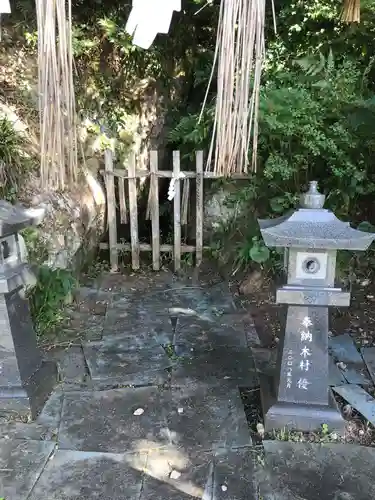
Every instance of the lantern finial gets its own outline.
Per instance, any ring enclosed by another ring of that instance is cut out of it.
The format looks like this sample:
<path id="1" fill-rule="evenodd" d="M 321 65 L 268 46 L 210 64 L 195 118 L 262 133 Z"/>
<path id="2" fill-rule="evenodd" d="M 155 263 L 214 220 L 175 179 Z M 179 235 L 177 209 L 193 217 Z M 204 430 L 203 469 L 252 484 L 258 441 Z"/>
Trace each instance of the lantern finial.
<path id="1" fill-rule="evenodd" d="M 319 193 L 318 188 L 318 181 L 311 181 L 309 184 L 309 190 L 305 193 L 300 196 L 300 204 L 301 208 L 310 209 L 322 209 L 324 205 L 325 199 L 325 195 Z"/>

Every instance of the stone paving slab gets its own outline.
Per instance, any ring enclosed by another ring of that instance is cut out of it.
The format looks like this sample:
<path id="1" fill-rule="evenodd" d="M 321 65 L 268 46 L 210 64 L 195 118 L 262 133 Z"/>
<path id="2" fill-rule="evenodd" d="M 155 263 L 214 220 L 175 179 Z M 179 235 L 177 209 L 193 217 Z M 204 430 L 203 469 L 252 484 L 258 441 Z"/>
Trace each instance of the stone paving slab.
<path id="1" fill-rule="evenodd" d="M 241 349 L 229 347 L 220 347 L 202 352 L 196 352 L 193 348 L 189 348 L 185 346 L 177 346 L 176 354 L 179 358 L 172 372 L 171 383 L 174 386 L 181 386 L 190 384 L 215 385 L 220 385 L 224 383 L 233 387 L 242 387 L 251 388 L 259 386 L 259 380 L 255 368 L 253 357 L 249 348 Z"/>
<path id="2" fill-rule="evenodd" d="M 375 383 L 375 347 L 365 347 L 361 349 L 361 353 L 362 357 L 364 360 L 368 371 L 372 379 L 373 383 Z"/>
<path id="3" fill-rule="evenodd" d="M 346 383 L 346 380 L 343 374 L 342 370 L 340 370 L 335 362 L 331 356 L 329 356 L 328 360 L 329 378 L 329 382 L 330 386 L 340 385 Z"/>
<path id="4" fill-rule="evenodd" d="M 375 479 L 374 475 L 375 449 L 346 444 L 327 444 L 323 445 L 274 441 L 264 441 L 266 464 L 266 469 L 264 477 L 259 486 L 260 497 L 264 500 L 301 500 L 331 499 L 336 500 L 369 500 L 375 498 Z"/>
<path id="5" fill-rule="evenodd" d="M 257 371 L 263 374 L 269 375 L 273 376 L 276 368 L 276 361 L 277 353 L 276 349 L 271 349 L 260 347 L 252 347 L 251 350 L 254 357 L 254 360 Z"/>
<path id="6" fill-rule="evenodd" d="M 167 415 L 170 409 L 170 393 L 154 387 L 140 388 L 114 389 L 113 390 L 69 393 L 65 395 L 58 442 L 60 448 L 81 451 L 88 451 L 120 453 L 145 450 L 162 446 L 168 442 L 167 423 Z"/>
<path id="7" fill-rule="evenodd" d="M 144 483 L 140 500 L 186 500 L 199 499 L 212 500 L 212 455 L 209 453 L 196 452 L 184 453 L 172 447 L 165 449 L 152 451 L 148 455 Z"/>
<path id="8" fill-rule="evenodd" d="M 152 309 L 156 314 L 165 314 L 168 308 L 176 308 L 193 310 L 197 316 L 214 318 L 226 313 L 232 313 L 236 312 L 236 308 L 229 290 L 221 285 L 207 288 L 194 285 L 186 285 L 182 283 L 174 283 L 169 287 L 157 290 L 153 290 L 146 294 L 143 292 L 136 292 L 126 298 L 119 298 L 113 301 L 112 308 L 119 308 L 133 310 L 137 309 L 139 313 L 146 313 Z"/>
<path id="9" fill-rule="evenodd" d="M 204 288 L 197 286 L 175 286 L 168 290 L 164 294 L 166 299 L 170 307 L 184 307 L 194 310 L 198 316 L 208 317 L 213 319 L 219 317 L 224 314 L 236 313 L 236 307 L 231 294 L 226 286 L 221 283 L 208 288 Z"/>
<path id="10" fill-rule="evenodd" d="M 45 465 L 55 446 L 55 443 L 43 441 L 0 439 L 0 495 L 7 500 L 25 500 L 30 493 L 39 476 L 42 472 Z"/>
<path id="11" fill-rule="evenodd" d="M 142 487 L 143 476 L 142 471 L 146 464 L 147 453 L 123 454 L 112 454 L 58 450 L 47 465 L 28 500 L 139 500 Z"/>
<path id="12" fill-rule="evenodd" d="M 172 343 L 173 337 L 173 329 L 171 320 L 168 314 L 164 315 L 159 315 L 151 309 L 148 313 L 140 313 L 136 310 L 128 311 L 114 310 L 109 311 L 106 317 L 103 329 L 103 338 L 114 337 L 112 338 L 121 337 L 124 341 L 126 336 L 129 340 L 129 348 L 133 347 L 138 348 L 155 344 L 166 345 Z"/>
<path id="13" fill-rule="evenodd" d="M 57 429 L 60 424 L 63 402 L 64 395 L 63 391 L 61 387 L 57 387 L 53 393 L 51 394 L 44 407 L 37 419 L 37 423 L 48 426 L 53 429 Z"/>
<path id="14" fill-rule="evenodd" d="M 171 283 L 176 278 L 169 272 L 162 271 L 160 272 L 142 274 L 142 272 L 133 273 L 129 275 L 125 275 L 118 273 L 103 273 L 97 281 L 97 287 L 102 291 L 109 291 L 113 293 L 133 293 L 139 291 L 147 293 L 156 289 L 163 289 Z"/>
<path id="15" fill-rule="evenodd" d="M 63 394 L 59 387 L 49 398 L 42 411 L 37 418 L 37 420 L 29 423 L 15 420 L 8 416 L 3 416 L 0 421 L 0 439 L 15 440 L 28 440 L 37 441 L 41 440 L 48 441 L 56 441 L 61 414 L 62 402 Z"/>
<path id="16" fill-rule="evenodd" d="M 368 373 L 362 357 L 356 347 L 353 340 L 349 334 L 344 334 L 329 339 L 329 352 L 335 360 L 345 365 L 345 367 L 342 371 L 343 375 L 349 384 L 372 385 L 372 382 Z"/>
<path id="17" fill-rule="evenodd" d="M 242 448 L 244 449 L 219 451 L 215 454 L 214 463 L 213 492 L 212 499 L 217 500 L 259 500 L 258 489 L 256 482 L 256 473 L 254 464 L 256 463 L 256 450 L 249 448 Z"/>
<path id="18" fill-rule="evenodd" d="M 116 322 L 108 325 L 104 327 L 103 335 L 103 339 L 113 338 L 114 339 L 121 338 L 123 343 L 128 339 L 128 349 L 139 349 L 153 345 L 167 345 L 172 343 L 173 339 L 173 327 L 170 317 L 150 316 L 144 317 L 132 316 L 124 320 L 121 316 L 117 317 Z"/>
<path id="19" fill-rule="evenodd" d="M 80 287 L 74 291 L 74 297 L 78 311 L 83 312 L 90 313 L 94 315 L 105 315 L 106 310 L 108 305 L 112 299 L 112 295 L 107 292 L 102 292 L 97 289 L 93 288 L 85 287 Z"/>
<path id="20" fill-rule="evenodd" d="M 35 441 L 44 440 L 49 440 L 50 438 L 48 433 L 48 429 L 44 426 L 40 424 L 32 423 L 27 423 L 16 421 L 9 421 L 0 424 L 0 439 L 15 440 L 31 440 Z"/>
<path id="21" fill-rule="evenodd" d="M 245 328 L 243 323 L 237 315 L 225 315 L 218 318 L 214 321 L 205 321 L 198 318 L 190 317 L 179 317 L 177 324 L 173 344 L 177 346 L 180 345 L 189 345 L 193 347 L 197 350 L 211 349 L 217 346 L 247 347 L 247 342 Z"/>
<path id="22" fill-rule="evenodd" d="M 332 389 L 349 403 L 351 407 L 358 411 L 369 422 L 374 426 L 375 424 L 375 399 L 367 392 L 362 388 L 356 385 L 352 384 L 344 384 L 346 385 L 332 387 L 334 388 Z"/>
<path id="23" fill-rule="evenodd" d="M 128 338 L 123 342 L 119 339 L 108 339 L 101 342 L 91 343 L 84 344 L 84 352 L 91 377 L 94 383 L 98 383 L 104 385 L 116 384 L 137 386 L 154 385 L 160 385 L 166 382 L 169 375 L 167 370 L 171 365 L 171 361 L 162 347 L 158 345 L 151 348 L 137 349 L 128 350 Z"/>
<path id="24" fill-rule="evenodd" d="M 58 370 L 60 380 L 65 384 L 70 385 L 80 385 L 85 383 L 88 374 L 83 351 L 81 346 L 71 346 L 66 348 L 61 348 L 57 347 L 51 349 L 46 353 L 47 359 L 57 362 Z"/>
<path id="25" fill-rule="evenodd" d="M 251 445 L 251 438 L 239 391 L 225 386 L 210 388 L 199 386 L 187 386 L 172 389 L 172 410 L 168 417 L 168 426 L 173 444 L 179 448 L 186 450 L 210 450 L 220 448 L 236 448 Z"/>
<path id="26" fill-rule="evenodd" d="M 100 340 L 103 333 L 103 327 L 105 319 L 105 316 L 98 315 L 94 315 L 85 312 L 73 311 L 67 323 L 63 329 L 64 331 L 63 336 L 66 341 L 71 340 L 75 343 L 78 339 L 89 340 Z"/>

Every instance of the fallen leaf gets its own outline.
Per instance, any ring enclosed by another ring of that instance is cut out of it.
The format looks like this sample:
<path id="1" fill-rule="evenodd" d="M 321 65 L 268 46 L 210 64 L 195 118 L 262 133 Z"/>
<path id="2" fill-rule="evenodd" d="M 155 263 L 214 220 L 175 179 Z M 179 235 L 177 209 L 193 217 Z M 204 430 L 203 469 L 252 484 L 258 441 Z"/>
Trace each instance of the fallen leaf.
<path id="1" fill-rule="evenodd" d="M 181 475 L 181 473 L 175 470 L 172 470 L 170 474 L 170 478 L 173 479 L 178 479 Z"/>

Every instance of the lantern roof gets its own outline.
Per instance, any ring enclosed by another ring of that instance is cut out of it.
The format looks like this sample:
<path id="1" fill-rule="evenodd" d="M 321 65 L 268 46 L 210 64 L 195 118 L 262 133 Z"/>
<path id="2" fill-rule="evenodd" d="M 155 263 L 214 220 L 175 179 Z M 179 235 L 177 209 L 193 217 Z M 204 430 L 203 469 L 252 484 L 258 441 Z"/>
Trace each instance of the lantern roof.
<path id="1" fill-rule="evenodd" d="M 0 238 L 2 238 L 15 234 L 24 228 L 39 224 L 44 217 L 45 211 L 45 207 L 33 208 L 27 208 L 20 205 L 13 205 L 4 200 L 0 200 Z"/>
<path id="2" fill-rule="evenodd" d="M 332 211 L 323 208 L 325 196 L 319 193 L 317 182 L 312 180 L 308 192 L 301 195 L 300 203 L 301 207 L 297 211 L 292 211 L 279 218 L 263 220 L 258 220 L 262 236 L 266 245 L 270 247 L 287 247 L 334 250 L 344 249 L 349 250 L 366 250 L 375 238 L 375 234 L 362 231 L 352 228 L 349 223 L 339 220 Z"/>

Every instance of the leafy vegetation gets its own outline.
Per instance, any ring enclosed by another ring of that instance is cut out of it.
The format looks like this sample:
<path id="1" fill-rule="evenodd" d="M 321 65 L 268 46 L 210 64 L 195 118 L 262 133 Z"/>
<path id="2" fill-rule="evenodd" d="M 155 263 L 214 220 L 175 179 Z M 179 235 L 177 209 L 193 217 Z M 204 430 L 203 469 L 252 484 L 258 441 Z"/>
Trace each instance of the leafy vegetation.
<path id="1" fill-rule="evenodd" d="M 261 100 L 258 172 L 248 181 L 235 184 L 235 190 L 230 188 L 226 203 L 236 209 L 234 218 L 216 234 L 213 242 L 216 256 L 232 263 L 234 270 L 251 265 L 263 266 L 279 273 L 283 265 L 283 255 L 265 248 L 259 235 L 257 217 L 275 217 L 296 206 L 299 192 L 305 189 L 309 180 L 316 179 L 327 196 L 327 205 L 342 218 L 358 223 L 365 221 L 375 223 L 372 202 L 375 190 L 375 173 L 373 168 L 375 103 L 375 1 L 362 2 L 361 24 L 349 25 L 339 22 L 342 0 L 275 0 L 277 33 L 274 29 L 271 1 L 267 5 L 267 59 L 264 70 Z M 214 80 L 208 95 L 208 107 L 199 122 L 198 118 L 212 68 L 219 3 L 202 0 L 184 0 L 181 14 L 175 14 L 169 35 L 159 36 L 151 50 L 145 51 L 133 46 L 124 28 L 130 9 L 130 2 L 76 0 L 73 5 L 78 107 L 83 119 L 90 122 L 90 133 L 100 137 L 105 130 L 118 140 L 120 157 L 125 154 L 135 139 L 135 118 L 148 92 L 157 91 L 156 111 L 165 113 L 163 133 L 168 134 L 169 147 L 180 149 L 184 157 L 192 156 L 197 148 L 207 148 L 211 136 L 216 90 Z M 19 17 L 18 32 L 25 49 L 32 52 L 36 45 L 34 10 L 31 0 L 17 0 L 17 12 Z M 344 273 L 360 268 L 362 274 L 371 271 L 375 256 L 372 249 L 365 256 L 341 254 L 339 259 Z M 4 43 L 15 43 L 13 37 L 4 38 Z"/>
<path id="2" fill-rule="evenodd" d="M 32 165 L 32 159 L 25 154 L 24 149 L 26 139 L 24 135 L 16 131 L 12 122 L 6 117 L 0 117 L 0 196 L 12 202 L 16 197 L 17 189 L 20 181 L 26 177 L 28 171 Z"/>
<path id="3" fill-rule="evenodd" d="M 268 21 L 268 57 L 263 79 L 260 116 L 259 170 L 253 178 L 229 190 L 226 203 L 236 208 L 234 217 L 215 238 L 218 246 L 217 252 L 224 261 L 234 262 L 233 270 L 256 263 L 279 272 L 284 261 L 281 254 L 265 248 L 259 236 L 257 218 L 275 217 L 296 206 L 299 193 L 306 188 L 309 180 L 316 179 L 327 196 L 327 204 L 339 217 L 358 223 L 364 219 L 374 221 L 371 204 L 375 191 L 375 173 L 372 160 L 375 144 L 374 120 L 375 112 L 373 40 L 372 36 L 375 28 L 375 4 L 369 4 L 362 14 L 363 22 L 358 26 L 348 26 L 338 22 L 340 2 L 317 0 L 307 3 L 300 1 L 284 2 L 278 6 L 277 21 L 277 36 L 273 32 L 272 17 Z M 173 146 L 179 145 L 190 151 L 207 145 L 212 125 L 212 107 L 202 121 L 198 121 L 199 110 L 182 117 L 168 136 Z M 365 274 L 374 266 L 374 253 L 371 249 L 365 256 L 356 255 L 348 260 L 344 254 L 340 260 L 344 274 L 355 269 Z"/>
<path id="4" fill-rule="evenodd" d="M 61 269 L 52 269 L 47 266 L 41 266 L 38 271 L 37 284 L 30 291 L 29 298 L 34 325 L 39 336 L 47 335 L 54 332 L 65 318 L 64 307 L 72 301 L 72 293 L 78 283 L 69 270 Z"/>

